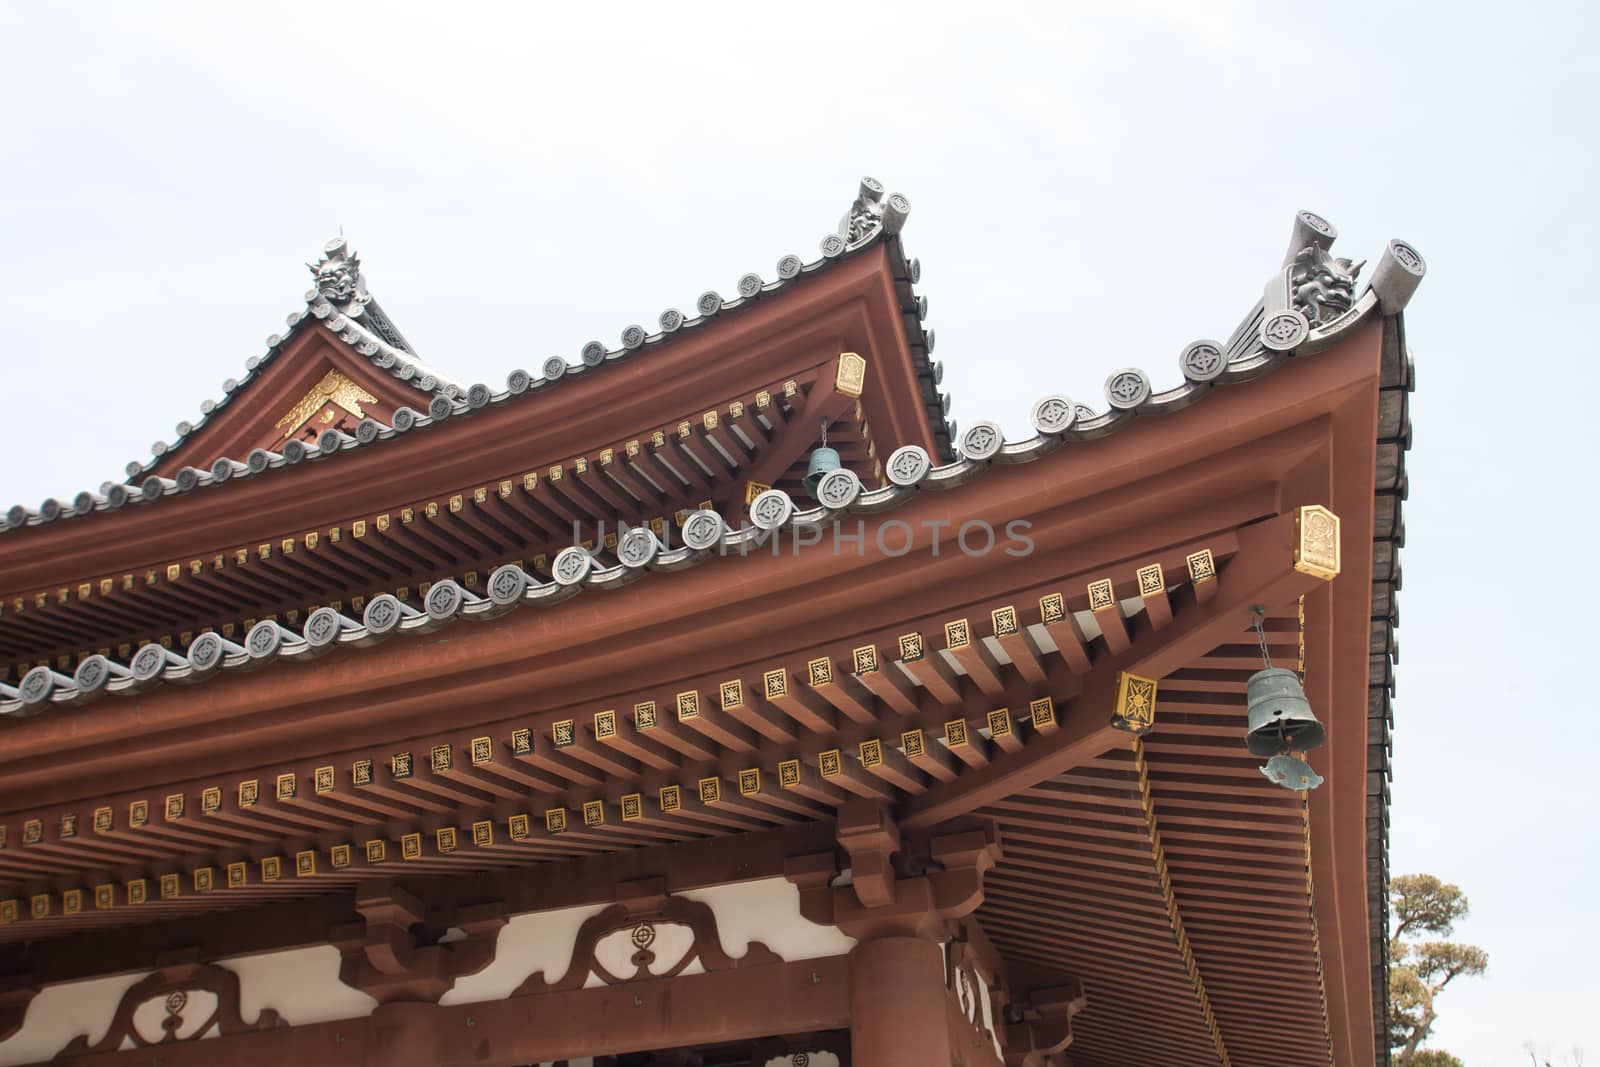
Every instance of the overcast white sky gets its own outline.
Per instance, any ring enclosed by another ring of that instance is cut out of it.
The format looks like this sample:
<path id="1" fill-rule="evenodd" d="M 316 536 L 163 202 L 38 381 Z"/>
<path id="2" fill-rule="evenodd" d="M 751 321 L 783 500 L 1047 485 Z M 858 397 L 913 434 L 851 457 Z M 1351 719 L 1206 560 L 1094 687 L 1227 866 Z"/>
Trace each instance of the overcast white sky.
<path id="1" fill-rule="evenodd" d="M 913 201 L 906 245 L 921 261 L 957 420 L 991 417 L 1020 433 L 1035 396 L 1060 389 L 1099 406 L 1105 374 L 1131 363 L 1172 385 L 1185 343 L 1231 330 L 1281 259 L 1294 210 L 1313 208 L 1340 227 L 1339 253 L 1373 260 L 1393 235 L 1419 247 L 1431 269 L 1407 317 L 1418 368 L 1397 706 L 1394 870 L 1434 872 L 1468 889 L 1475 911 L 1459 932 L 1490 951 L 1491 973 L 1447 993 L 1437 1040 L 1476 1067 L 1524 1065 L 1523 1041 L 1600 1051 L 1594 686 L 1596 621 L 1578 599 L 1594 536 L 1596 189 L 1592 5 L 1103 3 L 1024 8 L 989 2 L 959 13 L 926 3 L 610 7 L 605 14 L 489 6 L 32 4 L 3 0 L 0 16 L 0 507 L 94 487 L 189 420 L 302 301 L 306 262 L 341 225 L 361 253 L 371 288 L 426 359 L 465 380 L 490 382 L 641 322 L 796 252 L 811 259 L 867 172 Z"/>

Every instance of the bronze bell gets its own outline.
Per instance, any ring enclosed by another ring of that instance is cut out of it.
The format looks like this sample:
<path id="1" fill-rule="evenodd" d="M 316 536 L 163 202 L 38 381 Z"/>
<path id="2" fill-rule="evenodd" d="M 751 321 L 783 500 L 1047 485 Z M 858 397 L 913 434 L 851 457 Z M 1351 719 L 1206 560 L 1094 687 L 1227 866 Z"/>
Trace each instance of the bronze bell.
<path id="1" fill-rule="evenodd" d="M 839 452 L 834 448 L 823 445 L 813 450 L 809 460 L 808 471 L 803 481 L 806 490 L 815 499 L 820 483 L 826 475 L 842 466 Z"/>
<path id="2" fill-rule="evenodd" d="M 1247 748 L 1253 755 L 1272 756 L 1294 750 L 1308 750 L 1320 746 L 1325 741 L 1325 729 L 1314 715 L 1295 672 L 1284 668 L 1268 667 L 1251 676 L 1247 685 Z"/>

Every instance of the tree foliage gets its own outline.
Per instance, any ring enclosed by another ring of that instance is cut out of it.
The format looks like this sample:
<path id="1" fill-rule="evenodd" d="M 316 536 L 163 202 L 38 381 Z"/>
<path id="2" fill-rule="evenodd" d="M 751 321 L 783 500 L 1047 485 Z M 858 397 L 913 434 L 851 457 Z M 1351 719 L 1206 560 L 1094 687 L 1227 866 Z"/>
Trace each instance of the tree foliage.
<path id="1" fill-rule="evenodd" d="M 1391 884 L 1392 926 L 1390 942 L 1391 971 L 1390 992 L 1391 1006 L 1390 1039 L 1398 1067 L 1461 1067 L 1459 1059 L 1441 1050 L 1420 1048 L 1437 1022 L 1437 996 L 1456 977 L 1482 975 L 1488 966 L 1488 954 L 1476 946 L 1445 940 L 1453 933 L 1455 923 L 1469 914 L 1469 901 L 1459 887 L 1427 874 L 1398 876 Z"/>

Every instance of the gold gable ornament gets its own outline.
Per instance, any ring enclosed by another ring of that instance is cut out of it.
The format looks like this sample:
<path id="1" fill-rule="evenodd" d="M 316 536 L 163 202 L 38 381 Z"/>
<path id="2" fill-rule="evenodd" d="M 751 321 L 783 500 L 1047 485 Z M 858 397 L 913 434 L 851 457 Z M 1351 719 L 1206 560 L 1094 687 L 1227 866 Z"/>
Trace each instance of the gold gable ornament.
<path id="1" fill-rule="evenodd" d="M 286 414 L 275 425 L 275 429 L 282 429 L 284 439 L 291 437 L 326 404 L 331 402 L 360 418 L 366 417 L 362 403 L 378 403 L 378 398 L 364 389 L 338 369 L 330 369 L 324 377 Z"/>

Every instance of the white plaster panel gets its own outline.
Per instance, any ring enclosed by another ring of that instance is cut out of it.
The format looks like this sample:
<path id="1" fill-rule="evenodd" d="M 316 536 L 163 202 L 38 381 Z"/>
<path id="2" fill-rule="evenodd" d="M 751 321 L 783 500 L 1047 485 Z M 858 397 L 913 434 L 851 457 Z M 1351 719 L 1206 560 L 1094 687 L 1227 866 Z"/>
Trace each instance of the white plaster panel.
<path id="1" fill-rule="evenodd" d="M 660 975 L 671 969 L 693 949 L 695 940 L 692 928 L 681 923 L 650 920 L 648 924 L 655 936 L 648 948 L 655 958 L 647 968 L 651 975 Z M 595 944 L 595 958 L 601 967 L 618 979 L 628 980 L 637 970 L 632 958 L 637 949 L 633 939 L 634 927 L 628 927 L 605 935 Z M 705 973 L 698 958 L 680 973 L 685 974 Z M 584 987 L 591 988 L 605 982 L 592 973 Z"/>
<path id="2" fill-rule="evenodd" d="M 203 990 L 192 990 L 185 993 L 185 1003 L 178 1015 L 182 1021 L 176 1032 L 177 1040 L 188 1040 L 195 1037 L 200 1027 L 210 1021 L 217 1009 L 219 1000 L 215 993 Z M 166 1034 L 162 1024 L 168 1015 L 166 1003 L 168 997 L 164 994 L 143 1002 L 135 1009 L 132 1019 L 133 1029 L 145 1044 L 159 1043 Z M 206 1036 L 215 1036 L 216 1030 L 214 1025 Z"/>
<path id="3" fill-rule="evenodd" d="M 706 904 L 714 910 L 723 950 L 734 958 L 743 957 L 751 940 L 760 941 L 785 961 L 792 961 L 831 957 L 848 953 L 857 942 L 834 927 L 814 923 L 800 915 L 799 889 L 785 878 L 777 877 L 687 891 L 677 895 Z"/>
<path id="4" fill-rule="evenodd" d="M 240 980 L 240 1014 L 246 1025 L 254 1025 L 263 1009 L 273 1008 L 286 1023 L 298 1026 L 367 1016 L 379 1003 L 369 995 L 344 984 L 339 979 L 341 956 L 338 950 L 329 944 L 270 953 L 218 960 L 218 965 L 237 974 Z"/>
<path id="5" fill-rule="evenodd" d="M 531 974 L 542 971 L 546 980 L 554 982 L 565 974 L 570 964 L 574 941 L 583 922 L 609 905 L 601 904 L 530 913 L 511 918 L 499 932 L 494 962 L 478 974 L 461 978 L 441 999 L 442 1005 L 459 1004 L 504 999 Z"/>
<path id="6" fill-rule="evenodd" d="M 75 1037 L 86 1036 L 91 1045 L 105 1037 L 122 995 L 150 972 L 137 973 L 46 986 L 29 1004 L 22 1027 L 10 1038 L 0 1043 L 0 1067 L 48 1061 Z"/>

